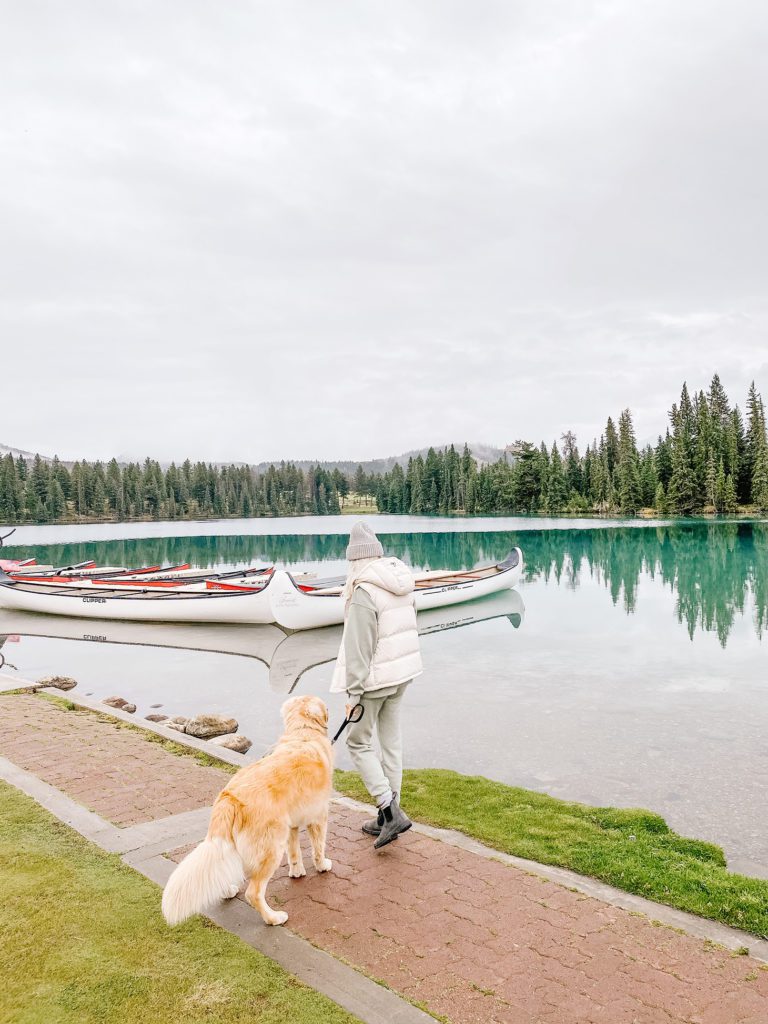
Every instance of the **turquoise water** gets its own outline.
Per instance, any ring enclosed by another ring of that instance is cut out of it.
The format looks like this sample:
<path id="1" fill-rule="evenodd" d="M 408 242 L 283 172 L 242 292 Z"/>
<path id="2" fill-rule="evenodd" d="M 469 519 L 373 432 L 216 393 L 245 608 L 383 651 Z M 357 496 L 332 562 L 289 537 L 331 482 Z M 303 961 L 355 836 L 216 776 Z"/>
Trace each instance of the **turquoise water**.
<path id="1" fill-rule="evenodd" d="M 663 814 L 674 828 L 722 843 L 733 867 L 768 877 L 768 842 L 764 826 L 768 809 L 768 695 L 764 633 L 768 624 L 768 522 L 701 522 L 656 525 L 528 520 L 431 520 L 378 516 L 375 523 L 386 549 L 416 567 L 466 568 L 501 559 L 515 543 L 525 551 L 526 571 L 517 594 L 496 602 L 476 603 L 423 626 L 424 673 L 408 694 L 405 740 L 409 765 L 451 767 L 595 804 L 644 805 Z M 157 702 L 170 714 L 219 709 L 236 714 L 258 753 L 272 742 L 279 729 L 278 709 L 288 690 L 326 694 L 339 633 L 333 630 L 286 639 L 276 630 L 251 627 L 182 635 L 167 626 L 121 628 L 2 612 L 0 634 L 7 636 L 0 652 L 22 677 L 37 677 L 51 670 L 74 675 L 84 692 L 102 697 L 116 692 L 137 702 L 139 717 Z M 349 519 L 324 519 L 86 527 L 24 527 L 7 556 L 30 555 L 56 565 L 91 558 L 114 565 L 188 561 L 203 567 L 274 563 L 332 572 L 342 569 Z M 339 701 L 331 700 L 333 717 L 341 716 Z M 125 537 L 134 531 L 155 533 L 148 537 Z"/>

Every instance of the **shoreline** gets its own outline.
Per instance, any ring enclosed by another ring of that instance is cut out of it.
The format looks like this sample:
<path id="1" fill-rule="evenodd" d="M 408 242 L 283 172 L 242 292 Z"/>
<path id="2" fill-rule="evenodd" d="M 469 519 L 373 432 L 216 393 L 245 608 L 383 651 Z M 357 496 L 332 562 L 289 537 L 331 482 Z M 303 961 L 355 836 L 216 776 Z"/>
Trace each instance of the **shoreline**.
<path id="1" fill-rule="evenodd" d="M 0 557 L 6 557 L 15 550 L 55 544 L 202 537 L 337 536 L 349 533 L 350 514 L 336 515 L 303 514 L 292 516 L 174 520 L 102 520 L 71 522 L 25 523 L 12 527 L 13 533 L 0 548 Z M 768 517 L 756 514 L 646 517 L 629 517 L 598 515 L 504 515 L 462 516 L 454 513 L 438 516 L 367 512 L 366 516 L 373 519 L 375 531 L 385 537 L 407 534 L 512 533 L 615 529 L 649 529 L 665 527 L 749 525 L 768 522 Z"/>
<path id="2" fill-rule="evenodd" d="M 739 902 L 730 885 L 747 885 L 748 903 L 764 890 L 763 903 L 768 907 L 768 880 L 730 870 L 718 844 L 673 832 L 660 815 L 647 809 L 592 805 L 550 796 L 546 793 L 446 769 L 406 769 L 403 790 L 414 820 L 422 829 L 451 832 L 513 861 L 524 861 L 532 870 L 568 874 L 571 883 L 579 879 L 623 897 L 643 901 L 658 913 L 691 914 L 698 920 L 737 929 L 768 943 L 768 921 L 752 927 L 734 922 L 731 901 Z M 257 760 L 143 719 L 94 699 L 19 680 L 14 690 L 0 686 L 3 696 L 35 695 L 59 709 L 111 720 L 150 743 L 158 744 L 169 753 L 233 773 Z M 334 770 L 335 796 L 368 809 L 369 800 L 355 771 Z M 701 889 L 723 902 L 723 910 L 704 913 Z M 690 882 L 680 881 L 680 872 L 692 872 Z M 468 806 L 468 814 L 455 813 L 453 806 Z M 455 797 L 465 791 L 472 796 L 467 802 Z M 529 838 L 526 822 L 535 828 Z M 484 803 L 491 816 L 483 813 Z"/>

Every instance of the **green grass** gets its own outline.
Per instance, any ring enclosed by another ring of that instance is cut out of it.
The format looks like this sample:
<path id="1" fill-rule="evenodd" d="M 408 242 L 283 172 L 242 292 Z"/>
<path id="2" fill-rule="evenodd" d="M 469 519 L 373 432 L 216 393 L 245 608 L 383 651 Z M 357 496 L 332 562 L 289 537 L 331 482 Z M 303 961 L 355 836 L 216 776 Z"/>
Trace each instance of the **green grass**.
<path id="1" fill-rule="evenodd" d="M 768 938 L 768 882 L 728 872 L 722 848 L 710 843 L 683 837 L 671 831 L 660 816 L 642 809 L 597 808 L 563 801 L 543 794 L 445 770 L 427 769 L 406 771 L 403 786 L 402 804 L 413 819 L 462 832 L 497 850 L 550 865 L 564 867 L 608 883 L 620 889 Z M 356 773 L 336 771 L 335 787 L 345 795 L 371 802 Z"/>
<path id="2" fill-rule="evenodd" d="M 121 863 L 118 857 L 100 851 L 18 791 L 0 782 L 0 977 L 0 1022 L 19 1024 L 159 1024 L 171 1021 L 213 1024 L 285 1024 L 352 1024 L 356 1019 L 230 934 L 198 916 L 171 931 L 160 916 L 160 888 Z"/>
<path id="3" fill-rule="evenodd" d="M 375 499 L 370 497 L 361 495 L 352 492 L 343 499 L 341 510 L 341 515 L 358 515 L 377 514 L 378 511 Z"/>

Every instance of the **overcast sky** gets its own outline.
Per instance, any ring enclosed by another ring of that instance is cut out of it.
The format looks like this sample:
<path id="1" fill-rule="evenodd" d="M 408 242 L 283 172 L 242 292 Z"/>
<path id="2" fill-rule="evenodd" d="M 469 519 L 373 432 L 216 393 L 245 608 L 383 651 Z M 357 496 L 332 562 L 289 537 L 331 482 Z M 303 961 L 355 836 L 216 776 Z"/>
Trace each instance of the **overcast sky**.
<path id="1" fill-rule="evenodd" d="M 39 2 L 3 2 L 0 41 L 0 442 L 70 458 L 125 454 L 257 461 L 267 458 L 367 458 L 464 438 L 502 444 L 519 437 L 550 440 L 571 427 L 583 446 L 625 405 L 633 410 L 640 439 L 656 436 L 683 379 L 705 388 L 715 368 L 741 405 L 751 377 L 768 393 L 768 60 L 768 4 L 763 0 L 709 0 L 342 2 Z"/>

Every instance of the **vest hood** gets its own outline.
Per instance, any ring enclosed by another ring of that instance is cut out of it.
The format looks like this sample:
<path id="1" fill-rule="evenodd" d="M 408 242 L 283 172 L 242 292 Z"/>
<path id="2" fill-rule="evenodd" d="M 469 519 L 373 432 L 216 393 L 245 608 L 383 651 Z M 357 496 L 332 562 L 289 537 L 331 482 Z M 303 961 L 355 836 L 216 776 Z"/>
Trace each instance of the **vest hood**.
<path id="1" fill-rule="evenodd" d="M 355 580 L 355 585 L 365 584 L 374 586 L 396 596 L 404 596 L 413 592 L 415 588 L 415 582 L 412 572 L 400 559 L 393 557 L 376 558 Z"/>

